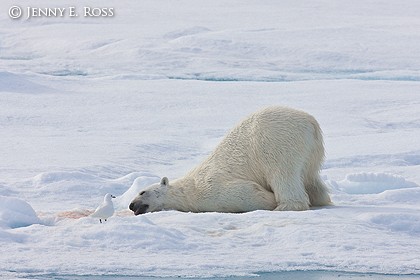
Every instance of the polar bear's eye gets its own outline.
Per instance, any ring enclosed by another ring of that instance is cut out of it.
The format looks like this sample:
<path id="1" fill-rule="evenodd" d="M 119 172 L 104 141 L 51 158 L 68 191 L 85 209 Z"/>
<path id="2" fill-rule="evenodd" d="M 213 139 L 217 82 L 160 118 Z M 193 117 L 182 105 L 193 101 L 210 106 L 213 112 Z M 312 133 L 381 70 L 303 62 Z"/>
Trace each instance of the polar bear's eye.
<path id="1" fill-rule="evenodd" d="M 146 191 L 142 191 L 142 193 L 141 191 L 139 195 L 143 195 L 145 192 Z"/>

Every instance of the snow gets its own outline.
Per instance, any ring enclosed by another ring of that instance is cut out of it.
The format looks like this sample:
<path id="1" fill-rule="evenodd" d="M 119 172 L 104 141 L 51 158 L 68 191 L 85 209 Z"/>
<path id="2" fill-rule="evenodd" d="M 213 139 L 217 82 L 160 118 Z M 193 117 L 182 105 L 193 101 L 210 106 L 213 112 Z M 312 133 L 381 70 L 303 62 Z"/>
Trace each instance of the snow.
<path id="1" fill-rule="evenodd" d="M 174 6 L 172 1 L 101 1 L 101 5 L 115 9 L 113 18 L 61 17 L 26 18 L 26 7 L 35 7 L 33 1 L 21 0 L 18 5 L 24 9 L 24 18 L 12 21 L 5 11 L 0 16 L 0 278 L 33 278 L 51 275 L 197 276 L 202 277 L 253 275 L 276 271 L 318 270 L 398 274 L 419 274 L 420 192 L 420 52 L 420 22 L 418 1 L 354 1 L 347 3 L 319 0 L 308 2 L 284 1 L 203 1 L 181 0 Z M 242 214 L 161 212 L 135 216 L 126 207 L 141 189 L 166 176 L 172 179 L 182 176 L 206 157 L 229 130 L 245 116 L 272 103 L 303 109 L 316 117 L 323 130 L 327 154 L 321 175 L 330 188 L 334 206 L 299 212 L 256 211 Z M 102 225 L 90 216 L 107 192 L 115 195 L 115 215 Z M 76 6 L 78 10 L 99 4 L 89 0 L 61 7 Z M 37 7 L 57 7 L 56 1 L 40 0 Z M 0 10 L 7 11 L 15 2 L 7 0 L 0 3 Z"/>
<path id="2" fill-rule="evenodd" d="M 392 174 L 382 173 L 363 172 L 357 173 L 347 174 L 344 180 L 336 182 L 336 187 L 345 192 L 351 194 L 360 194 L 381 193 L 387 190 L 408 188 L 415 187 L 419 186 L 413 182 L 408 181 L 401 176 Z"/>
<path id="3" fill-rule="evenodd" d="M 0 228 L 4 228 L 6 227 L 11 228 L 15 228 L 29 226 L 36 223 L 41 223 L 37 216 L 33 208 L 29 204 L 22 200 L 17 198 L 1 196 L 0 197 L 1 206 L 0 211 Z"/>

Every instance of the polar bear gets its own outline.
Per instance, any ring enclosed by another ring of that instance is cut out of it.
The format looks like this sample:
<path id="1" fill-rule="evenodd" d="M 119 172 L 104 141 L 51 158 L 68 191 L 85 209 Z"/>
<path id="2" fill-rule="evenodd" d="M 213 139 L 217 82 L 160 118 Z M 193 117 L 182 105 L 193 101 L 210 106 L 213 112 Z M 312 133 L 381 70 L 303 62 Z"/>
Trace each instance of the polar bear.
<path id="1" fill-rule="evenodd" d="M 141 191 L 135 199 L 130 203 L 129 208 L 135 215 L 162 210 L 177 210 L 187 212 L 229 212 L 236 213 L 257 210 L 307 210 L 311 206 L 325 206 L 331 203 L 327 188 L 320 177 L 319 173 L 324 157 L 324 149 L 321 129 L 314 117 L 302 111 L 286 107 L 274 106 L 259 111 L 251 115 L 233 128 L 210 155 L 203 162 L 193 169 L 182 178 L 169 182 L 168 178 L 163 177 L 160 183 L 152 185 Z"/>

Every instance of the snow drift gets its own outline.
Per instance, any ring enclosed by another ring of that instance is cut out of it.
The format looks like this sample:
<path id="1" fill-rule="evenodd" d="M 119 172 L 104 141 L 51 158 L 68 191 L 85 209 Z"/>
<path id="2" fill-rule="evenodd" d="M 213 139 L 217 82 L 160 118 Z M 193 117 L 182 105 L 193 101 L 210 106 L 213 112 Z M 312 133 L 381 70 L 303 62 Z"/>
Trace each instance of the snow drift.
<path id="1" fill-rule="evenodd" d="M 416 183 L 408 181 L 401 176 L 387 173 L 362 172 L 358 173 L 347 174 L 344 180 L 336 182 L 336 186 L 340 190 L 350 194 L 371 194 L 380 193 L 388 190 L 408 188 L 419 187 Z"/>
<path id="2" fill-rule="evenodd" d="M 34 224 L 41 223 L 35 212 L 33 208 L 26 202 L 20 199 L 11 197 L 0 196 L 0 228 L 14 228 L 25 227 Z"/>

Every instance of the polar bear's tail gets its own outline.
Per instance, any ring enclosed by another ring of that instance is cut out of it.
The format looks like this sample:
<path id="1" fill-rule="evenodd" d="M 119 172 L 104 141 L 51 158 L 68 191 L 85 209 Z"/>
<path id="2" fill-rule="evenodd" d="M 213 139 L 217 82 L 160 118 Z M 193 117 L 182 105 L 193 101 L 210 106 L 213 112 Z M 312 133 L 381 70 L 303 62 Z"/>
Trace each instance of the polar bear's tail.
<path id="1" fill-rule="evenodd" d="M 305 189 L 309 197 L 311 207 L 312 206 L 325 206 L 331 204 L 331 200 L 328 193 L 328 189 L 324 183 L 320 176 L 320 172 L 323 162 L 325 158 L 325 152 L 322 131 L 319 124 L 315 119 L 316 118 L 311 117 L 311 122 L 314 128 L 314 141 L 312 149 L 310 152 L 306 167 L 304 171 L 304 183 Z"/>

